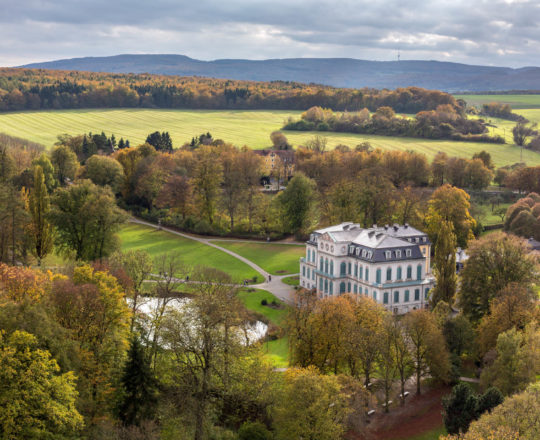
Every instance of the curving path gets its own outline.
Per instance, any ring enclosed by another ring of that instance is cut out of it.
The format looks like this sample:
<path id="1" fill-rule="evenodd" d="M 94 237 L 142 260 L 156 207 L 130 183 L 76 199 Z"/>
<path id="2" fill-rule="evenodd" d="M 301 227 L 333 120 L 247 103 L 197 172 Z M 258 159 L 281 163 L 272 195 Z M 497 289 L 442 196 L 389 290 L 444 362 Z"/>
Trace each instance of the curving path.
<path id="1" fill-rule="evenodd" d="M 290 274 L 277 276 L 270 274 L 252 261 L 230 250 L 213 243 L 208 239 L 184 233 L 132 217 L 129 221 L 132 223 L 144 225 L 155 229 L 159 229 L 169 233 L 183 237 L 212 247 L 228 254 L 234 257 L 248 265 L 261 274 L 266 282 L 249 286 L 251 287 L 266 290 L 278 298 L 288 303 L 292 302 L 292 295 L 294 291 L 293 287 L 282 282 L 283 278 L 300 275 L 298 274 Z M 260 241 L 252 241 L 254 242 L 261 243 Z M 216 241 L 213 237 L 212 241 Z"/>

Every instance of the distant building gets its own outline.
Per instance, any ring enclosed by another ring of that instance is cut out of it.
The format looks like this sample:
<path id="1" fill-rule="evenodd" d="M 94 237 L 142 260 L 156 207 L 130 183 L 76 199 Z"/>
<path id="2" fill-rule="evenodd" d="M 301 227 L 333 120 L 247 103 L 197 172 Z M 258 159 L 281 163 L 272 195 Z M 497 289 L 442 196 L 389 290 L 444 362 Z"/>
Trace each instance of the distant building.
<path id="1" fill-rule="evenodd" d="M 263 167 L 264 173 L 268 176 L 274 176 L 280 167 L 283 174 L 280 177 L 282 181 L 286 181 L 293 174 L 294 170 L 295 155 L 293 150 L 283 150 L 263 149 L 261 150 L 253 150 L 255 154 L 260 155 L 263 159 Z"/>
<path id="2" fill-rule="evenodd" d="M 342 223 L 342 224 L 314 231 L 306 244 L 306 256 L 300 259 L 300 285 L 305 288 L 315 290 L 320 298 L 348 293 L 369 296 L 396 314 L 402 314 L 415 309 L 426 308 L 429 296 L 429 290 L 435 285 L 430 266 L 430 251 L 431 243 L 426 234 L 406 224 L 371 228 L 365 229 L 354 223 Z"/>

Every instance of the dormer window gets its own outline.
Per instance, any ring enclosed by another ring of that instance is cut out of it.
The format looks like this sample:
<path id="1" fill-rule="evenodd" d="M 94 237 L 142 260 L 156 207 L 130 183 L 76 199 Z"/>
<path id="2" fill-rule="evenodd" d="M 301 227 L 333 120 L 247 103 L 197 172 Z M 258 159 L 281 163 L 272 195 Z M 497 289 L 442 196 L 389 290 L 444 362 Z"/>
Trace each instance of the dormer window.
<path id="1" fill-rule="evenodd" d="M 360 254 L 361 249 L 360 248 L 356 248 L 356 255 L 359 256 Z"/>
<path id="2" fill-rule="evenodd" d="M 385 251 L 385 255 L 386 259 L 390 259 L 391 257 L 391 251 Z"/>
<path id="3" fill-rule="evenodd" d="M 373 254 L 372 251 L 369 251 L 368 253 L 368 257 L 366 258 L 371 259 Z"/>
<path id="4" fill-rule="evenodd" d="M 364 248 L 362 251 L 362 258 L 365 258 L 367 253 L 367 252 Z"/>
<path id="5" fill-rule="evenodd" d="M 349 246 L 349 253 L 354 254 L 354 246 Z"/>
<path id="6" fill-rule="evenodd" d="M 426 238 L 425 235 L 422 239 L 423 242 L 426 242 Z"/>
<path id="7" fill-rule="evenodd" d="M 411 257 L 412 252 L 411 249 L 407 249 L 405 250 L 406 254 L 406 257 Z"/>
<path id="8" fill-rule="evenodd" d="M 396 258 L 401 258 L 401 250 L 397 250 L 395 251 L 396 255 Z"/>

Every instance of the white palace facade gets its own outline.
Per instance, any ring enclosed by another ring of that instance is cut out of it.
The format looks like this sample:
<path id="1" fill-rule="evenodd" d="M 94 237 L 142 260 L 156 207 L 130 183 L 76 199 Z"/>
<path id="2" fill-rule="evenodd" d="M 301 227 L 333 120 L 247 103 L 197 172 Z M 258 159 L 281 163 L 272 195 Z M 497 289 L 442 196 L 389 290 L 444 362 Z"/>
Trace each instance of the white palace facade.
<path id="1" fill-rule="evenodd" d="M 342 224 L 314 231 L 306 244 L 306 256 L 300 259 L 300 286 L 315 291 L 320 298 L 347 293 L 369 296 L 396 314 L 402 314 L 412 310 L 426 307 L 430 290 L 435 283 L 430 268 L 430 250 L 431 244 L 426 234 L 406 224 L 371 228 L 365 229 L 354 223 L 342 223 Z"/>

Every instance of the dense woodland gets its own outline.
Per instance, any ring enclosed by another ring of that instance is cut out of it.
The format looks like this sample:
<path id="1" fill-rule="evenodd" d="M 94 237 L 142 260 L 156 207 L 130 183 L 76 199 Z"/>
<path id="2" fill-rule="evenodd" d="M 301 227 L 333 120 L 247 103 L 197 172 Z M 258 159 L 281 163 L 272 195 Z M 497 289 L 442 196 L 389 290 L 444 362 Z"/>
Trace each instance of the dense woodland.
<path id="1" fill-rule="evenodd" d="M 439 105 L 435 109 L 420 111 L 412 118 L 405 116 L 397 116 L 391 107 L 383 106 L 378 108 L 372 115 L 367 107 L 357 112 L 334 113 L 332 110 L 319 107 L 312 107 L 302 114 L 299 120 L 290 119 L 282 129 L 286 130 L 347 132 L 391 136 L 416 137 L 432 139 L 449 139 L 459 141 L 506 143 L 501 136 L 489 136 L 486 124 L 482 119 L 468 119 L 461 107 L 456 107 L 449 104 Z"/>
<path id="2" fill-rule="evenodd" d="M 397 112 L 410 113 L 433 110 L 438 106 L 447 104 L 457 108 L 465 105 L 443 92 L 412 87 L 389 90 L 361 89 L 342 89 L 319 85 L 279 81 L 265 82 L 226 80 L 192 77 L 182 77 L 142 74 L 138 75 L 28 69 L 0 68 L 0 111 L 52 109 L 129 107 L 158 108 L 223 109 L 279 109 L 302 110 L 314 106 L 343 110 L 356 111 L 366 108 L 373 111 L 382 106 L 389 106 Z"/>

